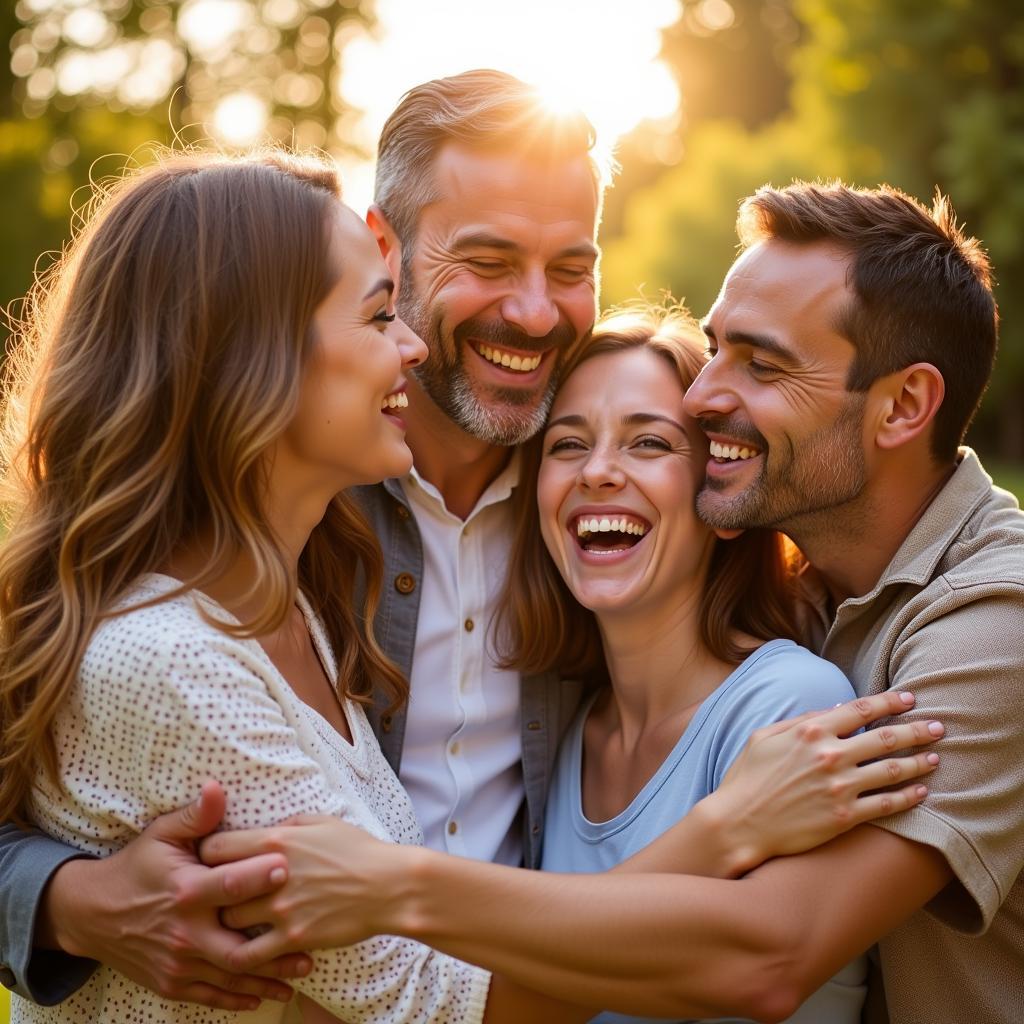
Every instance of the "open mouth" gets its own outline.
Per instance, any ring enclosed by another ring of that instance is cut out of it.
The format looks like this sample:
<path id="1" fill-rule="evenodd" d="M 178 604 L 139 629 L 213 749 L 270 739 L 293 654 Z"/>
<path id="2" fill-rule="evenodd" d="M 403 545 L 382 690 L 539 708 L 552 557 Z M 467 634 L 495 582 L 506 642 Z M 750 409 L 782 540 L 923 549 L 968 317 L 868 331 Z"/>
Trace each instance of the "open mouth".
<path id="1" fill-rule="evenodd" d="M 760 450 L 749 445 L 737 443 L 724 443 L 711 440 L 709 444 L 710 456 L 720 463 L 741 461 L 745 461 L 760 455 Z"/>
<path id="2" fill-rule="evenodd" d="M 608 554 L 629 550 L 641 542 L 651 528 L 651 524 L 638 516 L 619 513 L 607 516 L 597 516 L 585 513 L 570 521 L 569 528 L 573 534 L 577 544 L 582 550 L 595 554 Z"/>
<path id="3" fill-rule="evenodd" d="M 529 354 L 517 353 L 483 343 L 474 342 L 473 346 L 476 352 L 486 360 L 497 366 L 513 372 L 528 373 L 536 369 L 541 363 L 544 353 L 535 353 Z"/>
<path id="4" fill-rule="evenodd" d="M 406 391 L 397 391 L 388 395 L 382 400 L 381 407 L 381 411 L 386 413 L 394 410 L 407 408 L 409 403 Z"/>

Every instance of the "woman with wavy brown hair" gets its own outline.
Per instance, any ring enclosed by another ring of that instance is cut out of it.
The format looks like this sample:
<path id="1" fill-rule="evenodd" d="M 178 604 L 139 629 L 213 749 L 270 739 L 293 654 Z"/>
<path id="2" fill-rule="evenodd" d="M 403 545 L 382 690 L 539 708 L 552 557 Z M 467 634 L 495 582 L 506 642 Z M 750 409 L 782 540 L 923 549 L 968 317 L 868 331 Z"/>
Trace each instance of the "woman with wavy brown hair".
<path id="1" fill-rule="evenodd" d="M 0 550 L 0 813 L 100 858 L 123 847 L 159 815 L 189 803 L 212 776 L 228 791 L 227 828 L 273 824 L 300 812 L 330 813 L 389 843 L 422 841 L 411 805 L 377 745 L 361 706 L 377 686 L 402 700 L 406 684 L 368 632 L 381 578 L 380 549 L 343 488 L 403 474 L 412 464 L 399 411 L 408 403 L 402 371 L 424 359 L 426 347 L 393 313 L 393 285 L 369 229 L 341 201 L 336 171 L 326 160 L 273 153 L 244 159 L 172 153 L 104 190 L 64 258 L 33 292 L 11 362 L 3 448 L 9 533 Z M 378 937 L 348 948 L 318 952 L 311 972 L 293 983 L 302 996 L 285 1006 L 270 1001 L 245 1020 L 462 1021 L 482 1020 L 490 974 L 404 939 Z M 105 965 L 55 1009 L 14 998 L 15 1021 L 91 1022 L 229 1020 L 236 1014 L 166 1000 Z M 489 1021 L 518 1019 L 495 998 Z M 355 604 L 357 577 L 368 599 Z"/>

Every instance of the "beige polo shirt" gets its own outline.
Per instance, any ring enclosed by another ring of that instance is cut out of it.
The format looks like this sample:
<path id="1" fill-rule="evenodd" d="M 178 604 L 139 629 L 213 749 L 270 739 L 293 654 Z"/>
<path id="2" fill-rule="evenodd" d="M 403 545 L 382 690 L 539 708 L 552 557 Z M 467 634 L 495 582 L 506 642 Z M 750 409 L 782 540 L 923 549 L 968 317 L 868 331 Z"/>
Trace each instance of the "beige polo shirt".
<path id="1" fill-rule="evenodd" d="M 956 878 L 940 895 L 879 943 L 878 954 L 891 1024 L 998 1024 L 1024 1021 L 1024 714 L 1024 514 L 1011 494 L 994 487 L 973 452 L 962 448 L 959 467 L 913 529 L 874 588 L 866 595 L 843 602 L 831 622 L 821 610 L 821 654 L 843 670 L 861 695 L 893 688 L 912 690 L 917 698 L 914 717 L 941 719 L 947 732 L 940 745 L 942 763 L 928 781 L 930 795 L 922 806 L 877 823 L 888 830 L 942 851 Z M 877 1009 L 866 1017 L 874 1024 L 886 1017 Z"/>

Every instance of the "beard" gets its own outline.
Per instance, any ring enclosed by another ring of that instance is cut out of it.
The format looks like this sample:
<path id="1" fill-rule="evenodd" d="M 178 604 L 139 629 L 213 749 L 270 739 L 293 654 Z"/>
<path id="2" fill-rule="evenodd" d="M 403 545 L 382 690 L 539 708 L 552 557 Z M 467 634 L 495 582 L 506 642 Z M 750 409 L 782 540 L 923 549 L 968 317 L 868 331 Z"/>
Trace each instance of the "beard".
<path id="1" fill-rule="evenodd" d="M 428 345 L 429 359 L 409 371 L 422 389 L 451 420 L 468 434 L 492 445 L 508 447 L 521 444 L 539 432 L 546 422 L 557 386 L 556 367 L 538 388 L 486 385 L 474 380 L 465 367 L 469 338 L 496 346 L 537 353 L 554 348 L 558 359 L 577 338 L 572 326 L 562 320 L 544 337 L 532 337 L 502 320 L 469 319 L 459 324 L 448 334 L 413 288 L 406 287 L 400 292 L 397 308 L 402 320 Z M 403 274 L 403 281 L 412 278 Z"/>
<path id="2" fill-rule="evenodd" d="M 740 442 L 745 441 L 761 451 L 762 465 L 755 479 L 738 493 L 731 496 L 725 493 L 730 483 L 709 477 L 698 495 L 697 509 L 700 516 L 709 526 L 728 529 L 772 528 L 785 532 L 799 543 L 799 536 L 829 528 L 821 518 L 821 513 L 830 512 L 829 521 L 833 527 L 840 523 L 834 513 L 860 496 L 866 487 L 867 473 L 862 438 L 865 395 L 850 392 L 834 422 L 821 428 L 799 442 L 799 451 L 789 442 L 787 452 L 781 444 L 772 450 L 763 436 L 748 424 L 734 424 L 727 418 L 703 417 L 698 422 L 706 432 L 723 434 Z"/>

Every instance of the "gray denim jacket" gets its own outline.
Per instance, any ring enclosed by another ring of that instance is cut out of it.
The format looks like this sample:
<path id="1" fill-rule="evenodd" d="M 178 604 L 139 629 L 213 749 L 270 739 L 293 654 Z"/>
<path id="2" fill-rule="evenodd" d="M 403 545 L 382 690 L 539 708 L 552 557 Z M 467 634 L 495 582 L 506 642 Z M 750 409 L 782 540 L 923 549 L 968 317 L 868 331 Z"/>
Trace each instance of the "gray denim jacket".
<path id="1" fill-rule="evenodd" d="M 57 867 L 82 853 L 36 832 L 26 833 L 9 824 L 0 825 L 0 983 L 41 1005 L 53 1005 L 65 999 L 85 983 L 95 967 L 95 962 L 32 947 L 34 924 L 42 893 Z M 374 627 L 379 644 L 409 678 L 415 646 L 423 565 L 422 539 L 397 480 L 389 480 L 382 484 L 355 488 L 352 492 L 378 536 L 384 555 L 384 584 Z M 522 816 L 524 858 L 528 867 L 539 866 L 545 801 L 558 743 L 578 707 L 582 687 L 550 675 L 521 678 L 523 772 L 525 793 Z M 400 765 L 405 727 L 404 709 L 387 715 L 383 699 L 367 711 L 386 758 L 397 773 Z"/>

